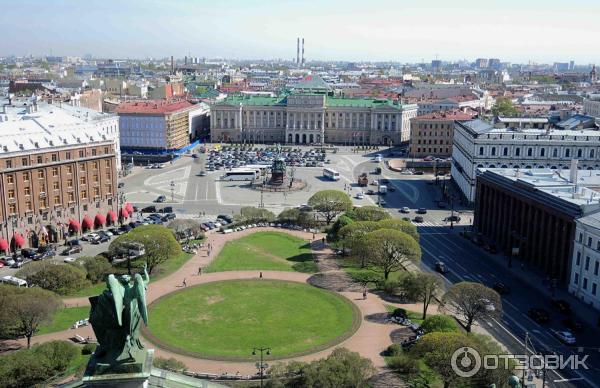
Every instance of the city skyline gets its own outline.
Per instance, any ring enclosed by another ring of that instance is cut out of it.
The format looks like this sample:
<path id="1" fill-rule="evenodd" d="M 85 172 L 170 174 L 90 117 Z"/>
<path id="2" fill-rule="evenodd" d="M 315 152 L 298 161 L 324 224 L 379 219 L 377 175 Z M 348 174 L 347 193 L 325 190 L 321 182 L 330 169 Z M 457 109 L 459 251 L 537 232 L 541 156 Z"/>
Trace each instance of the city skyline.
<path id="1" fill-rule="evenodd" d="M 548 63 L 573 60 L 579 64 L 595 63 L 597 59 L 594 53 L 600 51 L 600 43 L 583 37 L 600 35 L 600 27 L 593 19 L 600 9 L 600 4 L 588 4 L 583 0 L 576 0 L 566 4 L 534 0 L 523 5 L 512 0 L 499 4 L 481 5 L 473 1 L 462 1 L 449 7 L 440 1 L 406 5 L 383 0 L 376 9 L 366 9 L 357 1 L 329 1 L 325 4 L 306 4 L 296 1 L 230 1 L 225 4 L 185 1 L 169 2 L 158 0 L 149 2 L 133 1 L 124 3 L 91 1 L 84 5 L 70 0 L 41 3 L 30 0 L 6 5 L 0 18 L 0 31 L 5 36 L 19 36 L 4 42 L 0 55 L 38 55 L 81 56 L 90 52 L 97 57 L 130 58 L 157 58 L 188 55 L 200 57 L 239 59 L 278 59 L 291 60 L 295 58 L 297 36 L 305 39 L 306 60 L 428 62 L 436 58 L 448 61 L 495 57 L 503 61 Z M 24 24 L 21 15 L 27 13 L 29 22 Z"/>

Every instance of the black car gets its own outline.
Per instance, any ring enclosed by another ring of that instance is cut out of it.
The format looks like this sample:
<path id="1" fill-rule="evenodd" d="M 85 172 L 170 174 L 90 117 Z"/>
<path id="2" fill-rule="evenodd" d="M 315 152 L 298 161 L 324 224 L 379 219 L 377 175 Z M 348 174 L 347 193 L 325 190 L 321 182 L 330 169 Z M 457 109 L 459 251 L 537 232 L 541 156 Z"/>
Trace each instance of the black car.
<path id="1" fill-rule="evenodd" d="M 172 213 L 173 211 L 173 207 L 171 206 L 167 206 L 163 208 L 159 211 L 162 213 Z"/>
<path id="2" fill-rule="evenodd" d="M 536 322 L 542 324 L 546 323 L 550 321 L 550 317 L 548 312 L 546 310 L 539 308 L 530 308 L 527 313 L 530 318 Z"/>
<path id="3" fill-rule="evenodd" d="M 422 216 L 418 216 L 414 217 L 413 221 L 416 223 L 420 223 L 424 222 L 424 220 Z"/>
<path id="4" fill-rule="evenodd" d="M 98 235 L 100 236 L 96 238 L 91 240 L 90 243 L 96 245 L 105 242 L 109 241 L 110 239 L 108 235 L 102 234 L 104 235 Z"/>
<path id="5" fill-rule="evenodd" d="M 82 248 L 80 245 L 75 245 L 68 247 L 62 251 L 61 255 L 68 256 L 77 253 L 81 253 L 83 249 Z"/>
<path id="6" fill-rule="evenodd" d="M 123 230 L 122 232 L 119 228 L 111 228 L 107 230 L 112 233 L 112 234 L 116 236 L 116 235 L 120 235 L 123 234 Z"/>
<path id="7" fill-rule="evenodd" d="M 38 260 L 49 257 L 53 257 L 57 254 L 56 253 L 55 249 L 50 245 L 45 245 L 38 248 L 36 256 L 33 260 Z"/>
<path id="8" fill-rule="evenodd" d="M 418 208 L 416 212 L 418 214 L 425 214 L 427 213 L 427 209 L 425 208 Z"/>
<path id="9" fill-rule="evenodd" d="M 36 255 L 36 251 L 32 249 L 22 249 L 21 251 L 21 255 L 25 258 L 29 259 L 33 259 Z"/>
<path id="10" fill-rule="evenodd" d="M 435 266 L 436 271 L 442 274 L 445 274 L 449 272 L 449 270 L 443 261 L 438 261 L 440 260 L 436 261 Z"/>
<path id="11" fill-rule="evenodd" d="M 501 282 L 495 282 L 492 288 L 497 292 L 502 295 L 505 295 L 510 293 L 510 287 Z"/>
<path id="12" fill-rule="evenodd" d="M 131 231 L 133 229 L 128 225 L 124 225 L 119 228 L 119 231 L 120 229 L 123 233 L 127 233 Z"/>
<path id="13" fill-rule="evenodd" d="M 456 215 L 452 215 L 454 216 L 449 216 L 444 219 L 448 222 L 456 222 L 456 223 L 460 222 L 461 219 L 462 218 Z"/>
<path id="14" fill-rule="evenodd" d="M 233 221 L 233 217 L 229 215 L 221 214 L 223 215 L 218 215 L 217 219 L 218 218 L 223 219 L 228 221 L 230 223 L 234 222 Z"/>
<path id="15" fill-rule="evenodd" d="M 562 299 L 551 299 L 551 304 L 555 309 L 561 313 L 566 315 L 570 315 L 572 311 L 571 312 L 571 307 L 569 303 L 566 301 Z"/>
<path id="16" fill-rule="evenodd" d="M 142 208 L 141 212 L 144 213 L 154 213 L 158 210 L 156 210 L 156 206 L 152 205 L 150 206 L 149 206 Z"/>
<path id="17" fill-rule="evenodd" d="M 67 241 L 65 245 L 70 246 L 77 246 L 81 245 L 79 240 L 78 239 L 75 239 Z"/>

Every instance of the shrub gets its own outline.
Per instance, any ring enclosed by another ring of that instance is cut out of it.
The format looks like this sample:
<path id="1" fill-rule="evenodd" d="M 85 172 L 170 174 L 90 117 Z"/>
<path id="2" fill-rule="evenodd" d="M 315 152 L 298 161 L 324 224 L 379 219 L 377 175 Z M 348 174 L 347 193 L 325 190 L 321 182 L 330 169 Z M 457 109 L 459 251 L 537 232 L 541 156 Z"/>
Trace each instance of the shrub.
<path id="1" fill-rule="evenodd" d="M 419 372 L 419 366 L 418 361 L 416 358 L 403 354 L 401 354 L 396 356 L 392 357 L 387 360 L 388 367 L 398 373 L 411 375 Z"/>
<path id="2" fill-rule="evenodd" d="M 403 308 L 397 308 L 393 311 L 392 316 L 395 317 L 407 317 L 407 311 Z"/>
<path id="3" fill-rule="evenodd" d="M 454 332 L 459 331 L 455 321 L 452 317 L 445 315 L 434 315 L 428 317 L 422 322 L 421 327 L 425 333 L 440 332 Z"/>
<path id="4" fill-rule="evenodd" d="M 386 293 L 386 294 L 391 295 L 395 295 L 399 293 L 401 289 L 401 283 L 395 280 L 391 280 L 387 279 L 389 280 L 383 280 L 379 282 L 378 287 L 378 288 Z"/>
<path id="5" fill-rule="evenodd" d="M 62 371 L 66 370 L 72 360 L 76 358 L 80 352 L 78 348 L 73 344 L 66 341 L 55 340 L 36 345 L 32 349 L 35 354 L 39 357 L 48 360 L 50 369 L 54 371 Z"/>
<path id="6" fill-rule="evenodd" d="M 186 365 L 180 361 L 174 358 L 167 358 L 169 359 L 157 357 L 153 361 L 153 365 L 158 368 L 167 370 L 178 371 L 183 371 L 187 370 Z"/>
<path id="7" fill-rule="evenodd" d="M 398 356 L 403 354 L 403 349 L 401 345 L 399 344 L 393 344 L 389 346 L 388 346 L 384 352 L 384 356 L 391 357 L 393 357 Z"/>
<path id="8" fill-rule="evenodd" d="M 50 265 L 25 278 L 28 283 L 57 293 L 63 295 L 76 291 L 84 287 L 88 284 L 85 272 L 81 269 L 73 265 Z"/>
<path id="9" fill-rule="evenodd" d="M 82 355 L 89 355 L 93 353 L 96 349 L 97 345 L 92 343 L 87 343 L 89 344 L 85 344 L 82 349 L 81 352 Z"/>
<path id="10" fill-rule="evenodd" d="M 94 257 L 87 257 L 79 260 L 83 266 L 87 273 L 86 276 L 88 280 L 92 283 L 98 283 L 104 281 L 107 275 L 113 272 L 113 268 L 106 258 L 102 256 L 96 256 Z"/>

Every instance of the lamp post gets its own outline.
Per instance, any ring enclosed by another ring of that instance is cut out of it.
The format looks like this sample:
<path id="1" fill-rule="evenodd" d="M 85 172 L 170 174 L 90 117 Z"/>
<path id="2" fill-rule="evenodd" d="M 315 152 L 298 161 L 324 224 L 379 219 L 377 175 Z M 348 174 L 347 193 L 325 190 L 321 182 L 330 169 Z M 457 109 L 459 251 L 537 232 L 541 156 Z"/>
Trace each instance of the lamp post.
<path id="1" fill-rule="evenodd" d="M 267 347 L 263 348 L 254 348 L 252 352 L 253 356 L 257 355 L 257 352 L 260 352 L 260 362 L 256 364 L 258 371 L 259 369 L 260 380 L 260 384 L 261 388 L 263 387 L 264 371 L 268 368 L 268 364 L 264 363 L 264 354 L 269 355 L 271 354 L 271 348 Z"/>

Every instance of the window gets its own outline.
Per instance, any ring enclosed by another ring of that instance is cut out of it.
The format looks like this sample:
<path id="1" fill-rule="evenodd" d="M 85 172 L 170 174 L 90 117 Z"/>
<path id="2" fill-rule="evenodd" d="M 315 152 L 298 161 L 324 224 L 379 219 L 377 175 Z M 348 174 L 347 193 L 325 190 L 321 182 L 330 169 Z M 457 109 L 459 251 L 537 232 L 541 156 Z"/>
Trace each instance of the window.
<path id="1" fill-rule="evenodd" d="M 599 261 L 595 261 L 594 270 L 594 275 L 596 275 L 597 276 L 599 272 L 600 263 Z"/>
<path id="2" fill-rule="evenodd" d="M 565 152 L 565 157 L 568 157 L 566 158 L 570 157 L 570 149 L 566 149 Z"/>
<path id="3" fill-rule="evenodd" d="M 74 179 L 70 178 L 68 179 L 67 180 L 67 187 L 72 188 L 73 186 L 73 180 Z"/>
<path id="4" fill-rule="evenodd" d="M 581 252 L 577 252 L 576 259 L 576 266 L 579 266 L 580 265 L 581 257 Z"/>
<path id="5" fill-rule="evenodd" d="M 71 154 L 70 152 L 66 152 L 66 159 L 69 160 L 71 159 Z"/>
<path id="6" fill-rule="evenodd" d="M 109 152 L 109 147 L 105 147 L 104 150 L 104 154 L 108 154 Z"/>
<path id="7" fill-rule="evenodd" d="M 40 208 L 43 209 L 47 208 L 47 198 L 41 198 L 39 204 L 40 202 Z"/>
<path id="8" fill-rule="evenodd" d="M 581 243 L 583 238 L 583 234 L 581 233 L 579 233 L 578 241 Z"/>
<path id="9" fill-rule="evenodd" d="M 8 198 L 10 199 L 14 199 L 15 197 L 15 190 L 13 189 L 9 189 L 8 192 Z"/>
<path id="10" fill-rule="evenodd" d="M 93 189 L 94 197 L 98 197 L 100 194 L 100 192 L 99 187 L 94 187 Z"/>
<path id="11" fill-rule="evenodd" d="M 589 156 L 590 154 L 590 158 L 593 158 L 594 156 L 594 149 L 590 149 Z"/>
<path id="12" fill-rule="evenodd" d="M 582 149 L 578 149 L 577 152 L 577 156 L 578 158 L 582 157 Z"/>
<path id="13" fill-rule="evenodd" d="M 516 156 L 520 156 L 520 148 L 516 148 L 515 150 L 515 154 Z"/>
<path id="14" fill-rule="evenodd" d="M 587 287 L 588 279 L 584 277 L 583 280 L 583 289 L 586 290 L 587 290 Z"/>
<path id="15" fill-rule="evenodd" d="M 110 160 L 105 160 L 105 167 L 110 168 Z"/>
<path id="16" fill-rule="evenodd" d="M 67 171 L 68 174 L 72 174 L 72 172 L 73 170 L 71 165 L 69 165 L 66 167 Z"/>
<path id="17" fill-rule="evenodd" d="M 600 250 L 600 239 L 597 241 L 596 250 Z"/>
<path id="18" fill-rule="evenodd" d="M 40 170 L 42 169 L 38 170 L 37 174 L 39 179 L 43 179 L 44 177 L 44 170 Z"/>
<path id="19" fill-rule="evenodd" d="M 10 205 L 9 203 L 9 214 L 16 214 L 17 210 L 16 205 L 15 203 L 11 203 Z"/>
<path id="20" fill-rule="evenodd" d="M 81 193 L 81 199 L 87 199 L 87 192 L 86 190 L 82 190 Z"/>
<path id="21" fill-rule="evenodd" d="M 596 283 L 592 283 L 592 295 L 594 295 L 595 296 L 597 291 L 597 287 Z"/>
<path id="22" fill-rule="evenodd" d="M 112 186 L 113 185 L 109 184 L 107 185 L 106 186 L 106 193 L 108 194 L 112 194 Z"/>
<path id="23" fill-rule="evenodd" d="M 545 150 L 543 147 L 540 151 L 540 156 L 543 157 L 545 156 Z"/>
<path id="24" fill-rule="evenodd" d="M 53 182 L 53 188 L 54 190 L 58 190 L 59 188 L 59 182 Z"/>
<path id="25" fill-rule="evenodd" d="M 30 192 L 30 188 L 31 187 L 28 186 L 24 187 L 24 195 L 28 195 L 32 194 Z"/>
<path id="26" fill-rule="evenodd" d="M 30 201 L 26 201 L 25 203 L 25 207 L 26 211 L 31 211 L 33 210 L 32 206 L 32 202 Z"/>
<path id="27" fill-rule="evenodd" d="M 529 156 L 532 156 L 533 152 L 533 149 L 532 148 L 528 148 L 527 155 L 527 156 L 531 157 Z"/>
<path id="28" fill-rule="evenodd" d="M 491 155 L 494 156 L 496 155 L 496 149 L 497 148 L 493 147 L 491 149 Z"/>
<path id="29" fill-rule="evenodd" d="M 588 237 L 588 239 L 587 243 L 588 247 L 591 247 L 592 245 L 592 238 L 590 237 Z"/>
<path id="30" fill-rule="evenodd" d="M 22 166 L 28 166 L 29 162 L 28 164 L 29 161 L 28 158 L 22 158 Z"/>
<path id="31" fill-rule="evenodd" d="M 483 155 L 484 153 L 484 147 L 480 147 L 479 150 L 479 155 Z"/>
<path id="32" fill-rule="evenodd" d="M 6 167 L 7 169 L 12 168 L 12 160 L 7 160 L 6 163 Z"/>
<path id="33" fill-rule="evenodd" d="M 98 175 L 99 174 L 94 174 L 93 177 L 93 182 L 97 183 L 99 178 Z"/>
<path id="34" fill-rule="evenodd" d="M 503 152 L 503 156 L 507 156 L 508 154 L 508 147 L 504 147 Z"/>
<path id="35" fill-rule="evenodd" d="M 38 155 L 37 158 L 37 164 L 42 164 L 43 162 L 43 157 L 40 155 Z"/>
<path id="36" fill-rule="evenodd" d="M 92 149 L 92 156 L 96 156 L 96 149 Z"/>
<path id="37" fill-rule="evenodd" d="M 84 157 L 84 152 L 85 151 L 81 150 L 79 152 L 79 157 L 82 158 Z"/>
<path id="38" fill-rule="evenodd" d="M 69 192 L 68 195 L 68 200 L 69 202 L 73 202 L 75 201 L 74 197 L 74 193 L 73 192 Z"/>
<path id="39" fill-rule="evenodd" d="M 86 171 L 86 166 L 85 164 L 81 164 L 81 171 L 84 172 Z"/>
<path id="40" fill-rule="evenodd" d="M 585 265 L 585 270 L 587 271 L 589 270 L 590 258 L 589 256 L 586 256 Z"/>
<path id="41" fill-rule="evenodd" d="M 95 161 L 93 163 L 93 169 L 98 169 L 98 163 L 99 162 Z"/>
<path id="42" fill-rule="evenodd" d="M 579 282 L 579 274 L 577 273 L 575 273 L 574 279 L 574 283 L 576 286 Z"/>
<path id="43" fill-rule="evenodd" d="M 110 171 L 106 171 L 105 175 L 106 179 L 106 180 L 110 180 L 111 179 L 111 175 Z"/>
<path id="44" fill-rule="evenodd" d="M 60 196 L 54 196 L 54 205 L 60 205 L 61 201 L 60 200 Z"/>
<path id="45" fill-rule="evenodd" d="M 46 187 L 44 183 L 41 183 L 40 186 L 40 192 L 45 193 L 46 191 Z"/>
<path id="46" fill-rule="evenodd" d="M 29 172 L 23 172 L 23 181 L 28 182 L 29 180 L 30 175 Z"/>
<path id="47" fill-rule="evenodd" d="M 14 183 L 14 175 L 12 174 L 8 175 L 7 176 L 7 183 L 10 184 Z"/>
<path id="48" fill-rule="evenodd" d="M 52 170 L 52 175 L 53 177 L 57 177 L 58 175 L 58 167 L 53 167 Z"/>
<path id="49" fill-rule="evenodd" d="M 86 183 L 86 178 L 87 177 L 83 176 L 79 178 L 80 182 L 81 185 L 85 185 Z"/>
<path id="50" fill-rule="evenodd" d="M 553 150 L 553 157 L 557 157 L 558 151 L 555 147 Z"/>
<path id="51" fill-rule="evenodd" d="M 53 153 L 51 157 L 52 162 L 56 162 L 58 159 L 58 157 L 56 153 Z"/>

